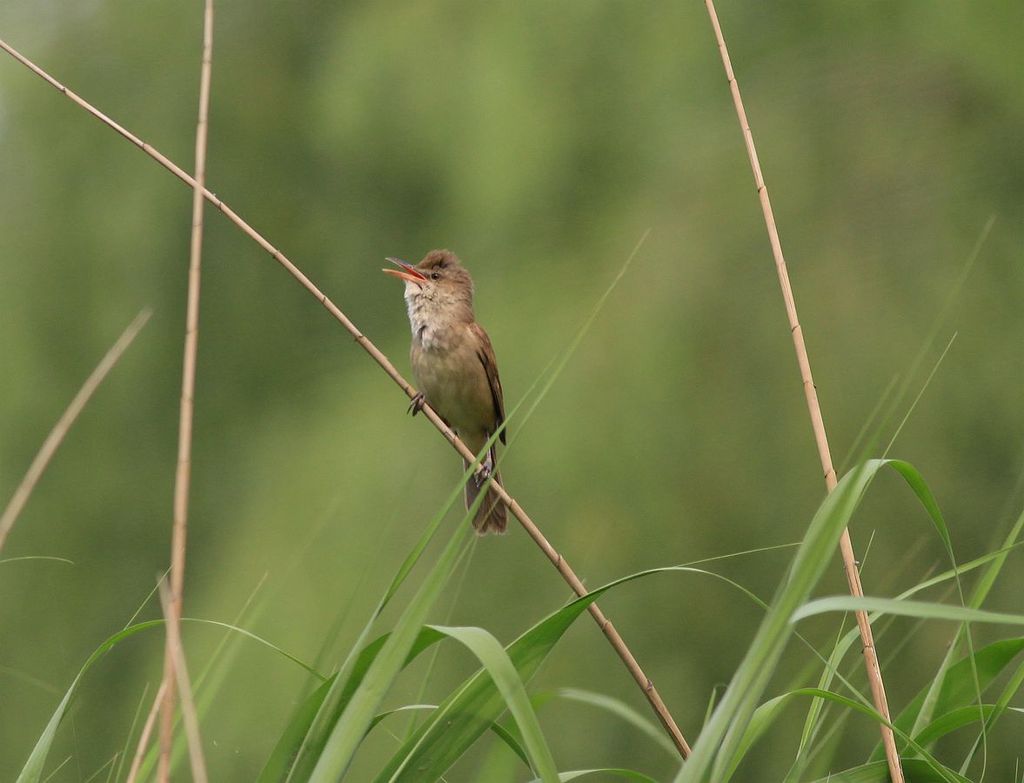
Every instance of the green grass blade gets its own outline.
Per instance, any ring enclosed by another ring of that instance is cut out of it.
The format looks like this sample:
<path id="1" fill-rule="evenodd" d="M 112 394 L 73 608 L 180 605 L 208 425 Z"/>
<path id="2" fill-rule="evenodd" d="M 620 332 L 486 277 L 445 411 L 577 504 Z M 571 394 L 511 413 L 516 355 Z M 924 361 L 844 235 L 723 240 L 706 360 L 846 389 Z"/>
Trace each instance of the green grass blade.
<path id="1" fill-rule="evenodd" d="M 678 752 L 674 745 L 665 735 L 664 731 L 643 715 L 622 701 L 601 693 L 572 688 L 561 688 L 555 694 L 562 698 L 593 706 L 608 712 L 642 731 L 670 755 L 674 759 L 678 759 Z"/>
<path id="2" fill-rule="evenodd" d="M 131 753 L 131 742 L 135 735 L 135 730 L 146 701 L 146 698 L 149 693 L 149 683 L 147 682 L 137 705 L 136 710 L 129 728 L 119 760 L 114 773 L 114 780 L 121 780 L 124 765 Z"/>
<path id="3" fill-rule="evenodd" d="M 268 575 L 264 574 L 258 581 L 234 617 L 233 624 L 221 638 L 195 678 L 193 686 L 198 716 L 202 719 L 214 703 L 221 687 L 233 670 L 233 662 L 239 653 L 242 642 L 249 637 L 244 634 L 233 633 L 233 627 L 241 627 L 241 622 L 254 623 L 262 605 L 259 596 Z M 139 770 L 138 780 L 148 780 L 157 766 L 160 751 L 159 743 L 152 743 Z M 175 728 L 171 752 L 171 774 L 188 751 L 186 738 L 183 732 L 177 732 Z M 268 642 L 271 649 L 289 660 L 294 658 Z M 179 711 L 173 720 L 176 728 L 182 718 Z"/>
<path id="4" fill-rule="evenodd" d="M 438 779 L 457 760 L 504 710 L 505 705 L 491 678 L 481 669 L 452 693 L 401 748 L 375 778 L 378 783 L 393 781 L 415 782 Z M 657 573 L 695 570 L 673 566 L 633 573 L 592 591 L 586 596 L 574 600 L 535 625 L 507 647 L 508 656 L 523 682 L 528 682 L 567 629 L 586 608 L 606 592 L 628 582 Z"/>
<path id="5" fill-rule="evenodd" d="M 992 727 L 1008 710 L 1019 710 L 1009 707 L 1009 701 L 1019 693 L 1024 685 L 1024 663 L 1021 663 L 1004 687 L 999 699 L 995 703 L 993 711 L 986 719 L 983 730 L 979 734 L 970 752 L 966 756 L 961 768 L 966 769 L 972 761 L 980 743 L 986 735 L 986 731 Z"/>
<path id="6" fill-rule="evenodd" d="M 860 466 L 842 479 L 836 489 L 825 498 L 811 522 L 803 542 L 796 552 L 788 577 L 780 585 L 752 643 L 718 706 L 699 737 L 691 755 L 676 778 L 677 783 L 701 783 L 709 779 L 721 780 L 726 770 L 734 765 L 733 759 L 749 721 L 793 629 L 789 621 L 792 612 L 805 601 L 830 561 L 841 534 L 871 480 L 884 463 L 873 461 Z"/>
<path id="7" fill-rule="evenodd" d="M 337 680 L 337 674 L 330 677 L 313 690 L 293 712 L 285 728 L 264 765 L 258 778 L 258 783 L 277 783 L 287 779 L 313 723 L 320 711 L 329 692 Z"/>
<path id="8" fill-rule="evenodd" d="M 112 648 L 121 641 L 144 630 L 163 625 L 163 620 L 154 620 L 133 625 L 114 634 L 103 641 L 89 657 L 76 675 L 54 712 L 29 756 L 17 779 L 17 783 L 37 783 L 41 781 L 46 759 L 59 726 L 76 691 L 81 680 L 87 671 Z"/>
<path id="9" fill-rule="evenodd" d="M 260 781 L 306 781 L 312 773 L 342 712 L 346 709 L 354 689 L 349 687 L 354 667 L 377 618 L 406 579 L 436 533 L 448 512 L 462 496 L 463 484 L 471 476 L 472 466 L 463 473 L 463 477 L 453 488 L 444 504 L 432 518 L 416 545 L 400 566 L 384 595 L 375 607 L 329 687 L 320 700 L 320 705 L 295 748 L 284 748 L 281 743 L 294 741 L 296 728 L 306 721 L 307 714 L 303 711 L 296 715 L 279 742 L 260 777 Z M 277 768 L 279 763 L 288 758 L 290 766 L 283 775 Z"/>
<path id="10" fill-rule="evenodd" d="M 572 781 L 591 776 L 600 776 L 601 781 L 613 778 L 631 781 L 638 781 L 638 783 L 658 783 L 653 778 L 633 770 L 618 768 L 597 768 L 593 769 L 576 770 L 560 773 L 557 779 L 562 782 Z M 530 783 L 539 783 L 536 779 Z"/>
<path id="11" fill-rule="evenodd" d="M 951 538 L 949 531 L 935 497 L 919 472 L 909 463 L 903 460 L 892 459 L 886 461 L 888 465 L 899 473 L 916 495 L 932 521 L 946 550 L 949 557 L 953 560 L 953 552 Z M 955 568 L 955 561 L 950 564 Z"/>
<path id="12" fill-rule="evenodd" d="M 797 609 L 792 616 L 793 623 L 813 616 L 830 612 L 867 611 L 937 620 L 947 620 L 959 622 L 975 622 L 1014 625 L 1024 625 L 1024 615 L 989 611 L 937 603 L 873 597 L 832 596 L 809 601 Z"/>
<path id="13" fill-rule="evenodd" d="M 482 669 L 448 697 L 435 712 L 403 745 L 376 777 L 376 781 L 416 781 L 437 780 L 505 710 L 505 705 L 492 679 Z M 522 681 L 527 682 L 567 628 L 600 594 L 596 591 L 583 598 L 578 599 L 536 625 L 507 648 L 508 655 Z"/>
<path id="14" fill-rule="evenodd" d="M 534 400 L 527 409 L 522 418 L 523 423 L 530 419 L 538 406 L 547 395 L 563 371 L 596 320 L 607 301 L 626 273 L 650 234 L 651 229 L 646 229 L 615 276 L 592 307 L 590 312 L 576 332 L 568 345 L 553 362 L 554 367 Z M 509 442 L 509 448 L 522 430 L 522 425 Z M 539 378 L 533 382 L 535 386 Z"/>
<path id="15" fill-rule="evenodd" d="M 524 396 L 509 414 L 499 431 L 494 433 L 483 448 L 477 459 L 481 458 L 507 427 L 509 421 L 517 417 L 518 412 L 543 377 L 547 374 L 547 379 L 531 404 L 519 420 L 525 423 L 548 393 L 596 319 L 607 300 L 622 279 L 650 233 L 649 229 L 642 236 L 616 275 L 602 293 L 569 344 L 548 366 L 555 365 L 549 375 L 546 370 L 535 379 Z M 400 567 L 387 592 L 378 613 L 394 594 L 415 565 L 447 510 L 461 493 L 461 488 L 467 476 L 476 469 L 474 465 L 469 468 L 442 512 L 429 526 L 428 531 Z M 509 448 L 514 441 L 513 436 L 509 441 Z M 484 497 L 487 492 L 480 492 Z"/>
<path id="16" fill-rule="evenodd" d="M 470 565 L 476 546 L 479 542 L 479 538 L 474 541 L 469 554 L 465 559 L 450 597 L 444 621 L 445 625 L 449 624 L 457 606 L 468 576 L 470 572 Z M 433 681 L 433 675 L 441 649 L 440 646 L 434 646 L 430 653 L 426 664 L 425 671 L 421 678 L 417 697 L 417 701 L 423 702 L 430 683 Z M 405 741 L 414 732 L 418 722 L 418 716 L 414 713 L 406 726 L 405 731 L 399 742 Z"/>
<path id="17" fill-rule="evenodd" d="M 816 738 L 823 722 L 827 703 L 819 699 L 812 699 L 805 718 L 795 759 L 783 783 L 794 783 L 801 778 L 809 759 L 806 752 Z M 842 646 L 843 638 L 841 634 L 833 647 L 819 677 L 817 687 L 826 690 L 830 689 L 846 651 Z M 847 618 L 843 618 L 844 623 L 839 627 L 840 634 Z"/>
<path id="18" fill-rule="evenodd" d="M 107 777 L 109 781 L 110 776 L 115 768 L 117 759 L 119 754 L 115 754 L 100 767 L 82 781 L 82 783 L 92 783 L 97 780 L 104 771 L 107 771 Z"/>
<path id="19" fill-rule="evenodd" d="M 291 769 L 297 753 L 329 691 L 337 680 L 339 675 L 334 675 L 317 687 L 303 702 L 278 741 L 258 779 L 259 783 L 275 783 L 285 778 Z M 344 687 L 340 688 L 337 712 L 332 717 L 336 721 L 390 635 L 385 633 L 364 647 L 355 658 Z M 422 652 L 445 637 L 429 627 L 423 627 L 408 655 L 404 665 L 408 665 Z"/>
<path id="20" fill-rule="evenodd" d="M 475 627 L 452 627 L 432 626 L 438 631 L 460 642 L 474 653 L 490 676 L 515 720 L 535 773 L 546 783 L 556 783 L 558 779 L 557 769 L 522 680 L 505 650 L 493 635 L 483 629 Z"/>
<path id="21" fill-rule="evenodd" d="M 676 778 L 677 783 L 702 783 L 707 780 L 722 780 L 727 770 L 735 767 L 743 737 L 759 700 L 792 633 L 794 612 L 807 609 L 806 601 L 830 560 L 839 538 L 874 477 L 884 466 L 891 466 L 906 480 L 930 515 L 944 542 L 948 540 L 948 533 L 926 486 L 915 469 L 907 463 L 891 460 L 871 460 L 861 465 L 845 476 L 834 491 L 827 496 L 816 513 L 796 554 L 787 579 L 780 585 L 770 608 L 722 700 L 698 740 L 693 753 Z"/>
<path id="22" fill-rule="evenodd" d="M 975 608 L 980 607 L 988 595 L 1006 560 L 1004 555 L 994 560 L 982 576 L 974 590 L 968 605 Z M 1007 551 L 1018 543 L 1018 539 L 1024 526 L 1024 512 L 1022 512 L 1005 540 L 1001 551 Z M 985 733 L 988 723 L 987 721 L 972 748 L 965 758 L 964 769 L 969 765 L 978 749 L 985 742 Z M 943 664 L 947 666 L 955 651 L 958 636 L 947 652 Z M 1001 707 L 993 717 L 996 721 L 1003 711 Z"/>
<path id="23" fill-rule="evenodd" d="M 742 753 L 736 753 L 733 765 L 722 780 L 729 780 L 745 754 L 749 749 L 779 717 L 784 707 L 796 697 L 817 699 L 832 702 L 850 711 L 862 714 L 879 723 L 890 725 L 923 759 L 933 771 L 940 775 L 938 779 L 954 783 L 958 776 L 933 757 L 919 744 L 890 724 L 870 705 L 829 691 L 816 688 L 798 688 L 776 697 L 761 705 L 755 710 L 741 744 Z"/>
<path id="24" fill-rule="evenodd" d="M 792 693 L 786 693 L 771 699 L 757 707 L 752 715 L 748 726 L 730 767 L 726 772 L 724 780 L 727 781 L 731 779 L 743 758 L 749 750 L 774 723 L 779 715 L 792 699 Z M 816 699 L 811 703 L 824 703 L 824 699 Z"/>
<path id="25" fill-rule="evenodd" d="M 385 593 L 372 612 L 328 689 L 321 696 L 318 689 L 315 700 L 319 706 L 311 719 L 306 709 L 301 709 L 294 715 L 261 774 L 259 781 L 304 781 L 308 779 L 319 760 L 331 734 L 353 693 L 353 688 L 349 687 L 357 660 L 357 653 L 362 650 L 375 621 L 407 578 L 436 534 L 446 515 L 462 496 L 464 483 L 471 479 L 480 461 L 503 431 L 507 421 L 487 441 L 473 464 L 467 467 L 439 511 L 434 515 L 416 544 L 400 566 Z M 486 486 L 479 494 L 478 501 L 462 520 L 468 520 L 486 494 Z M 515 415 L 522 401 L 510 412 L 508 419 Z M 282 763 L 288 764 L 284 770 L 279 769 Z M 306 730 L 299 736 L 299 730 L 303 726 Z"/>
<path id="26" fill-rule="evenodd" d="M 1021 546 L 1021 541 L 961 565 L 956 569 L 946 571 L 929 578 L 905 590 L 896 598 L 906 599 L 925 590 L 955 579 L 957 575 L 962 575 L 998 560 L 1004 559 L 1003 556 L 1014 548 Z M 841 661 L 849 650 L 860 638 L 858 628 L 852 627 L 834 647 L 825 666 L 822 677 L 819 681 L 819 687 L 827 689 L 830 682 Z M 912 736 L 915 732 L 910 726 L 921 707 L 921 694 L 893 723 Z M 884 759 L 882 744 L 878 743 L 870 758 L 872 761 Z M 808 717 L 812 721 L 819 710 L 817 702 L 813 702 Z M 872 614 L 868 620 L 873 624 L 882 616 L 879 614 Z M 933 680 L 932 688 L 942 684 L 940 676 L 937 683 Z M 915 712 L 909 712 L 911 706 Z M 805 721 L 805 731 L 808 724 Z"/>
<path id="27" fill-rule="evenodd" d="M 505 709 L 504 703 L 489 676 L 482 670 L 471 677 L 452 693 L 424 725 L 407 741 L 375 779 L 378 782 L 436 780 L 461 756 Z M 763 607 L 763 602 L 743 587 L 719 574 L 685 566 L 667 566 L 630 574 L 594 590 L 563 607 L 534 626 L 507 647 L 508 655 L 523 682 L 527 682 L 574 620 L 602 594 L 628 582 L 655 574 L 679 572 L 713 576 L 735 586 Z"/>
<path id="28" fill-rule="evenodd" d="M 887 783 L 890 779 L 887 763 L 883 761 L 867 764 L 836 773 L 831 773 L 826 777 L 820 779 L 814 783 Z M 922 760 L 914 759 L 903 759 L 901 763 L 906 779 L 915 783 L 944 783 L 951 780 L 957 783 L 972 783 L 968 779 L 946 768 L 945 775 L 939 773 Z"/>
<path id="29" fill-rule="evenodd" d="M 465 535 L 465 525 L 460 524 L 436 562 L 407 606 L 359 685 L 355 690 L 336 723 L 331 728 L 322 752 L 317 755 L 316 763 L 309 780 L 313 783 L 333 783 L 343 775 L 363 739 L 386 692 L 401 669 L 418 636 L 423 623 L 467 547 L 468 540 Z M 473 513 L 486 494 L 481 492 L 469 513 Z"/>
<path id="30" fill-rule="evenodd" d="M 376 714 L 370 724 L 370 731 L 391 716 L 424 711 L 432 711 L 437 709 L 437 705 L 431 704 L 408 704 Z"/>
<path id="31" fill-rule="evenodd" d="M 39 555 L 27 555 L 25 556 L 18 556 L 0 559 L 0 565 L 17 562 L 30 561 L 48 561 L 57 562 L 65 564 L 74 565 L 74 561 L 63 557 Z"/>
<path id="32" fill-rule="evenodd" d="M 987 720 L 994 712 L 997 706 L 989 704 L 984 704 L 979 709 L 978 704 L 960 708 L 943 714 L 926 727 L 915 737 L 915 741 L 922 745 L 929 744 L 958 729 L 977 722 L 983 718 Z"/>
<path id="33" fill-rule="evenodd" d="M 916 696 L 893 721 L 896 728 L 915 737 L 923 730 L 917 728 L 917 717 L 926 698 L 931 698 L 934 692 L 933 711 L 941 715 L 966 706 L 975 698 L 975 684 L 972 668 L 976 670 L 982 692 L 1024 651 L 1024 636 L 995 642 L 975 652 L 973 665 L 965 658 L 947 667 L 937 686 L 931 685 L 921 690 Z M 883 751 L 879 745 L 868 759 L 875 762 L 884 758 Z"/>
<path id="34" fill-rule="evenodd" d="M 527 769 L 532 769 L 529 757 L 519 738 L 499 723 L 492 723 L 490 729 L 519 758 Z M 437 705 L 415 704 L 417 705 L 406 705 L 378 714 L 372 722 L 371 729 L 391 715 L 417 711 L 426 711 L 431 712 L 437 709 Z"/>
<path id="35" fill-rule="evenodd" d="M 514 734 L 507 728 L 500 723 L 496 722 L 491 724 L 490 728 L 518 757 L 529 770 L 530 762 L 525 749 L 520 741 L 519 737 Z"/>
<path id="36" fill-rule="evenodd" d="M 64 767 L 69 764 L 73 757 L 69 755 L 70 756 L 65 757 L 43 781 L 43 783 L 49 783 L 57 774 Z"/>
<path id="37" fill-rule="evenodd" d="M 231 631 L 238 635 L 252 640 L 274 652 L 280 656 L 299 666 L 322 683 L 327 678 L 313 667 L 297 657 L 264 638 L 235 624 L 201 618 L 182 617 L 180 622 L 217 627 Z"/>

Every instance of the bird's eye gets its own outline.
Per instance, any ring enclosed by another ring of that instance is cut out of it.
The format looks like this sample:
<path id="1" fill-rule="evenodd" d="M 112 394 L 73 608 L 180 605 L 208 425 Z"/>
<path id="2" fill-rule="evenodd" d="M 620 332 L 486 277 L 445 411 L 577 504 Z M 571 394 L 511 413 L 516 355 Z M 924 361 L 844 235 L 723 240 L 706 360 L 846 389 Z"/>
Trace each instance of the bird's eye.
<path id="1" fill-rule="evenodd" d="M 436 280 L 440 279 L 441 276 L 439 272 L 436 271 L 431 274 L 431 279 Z"/>

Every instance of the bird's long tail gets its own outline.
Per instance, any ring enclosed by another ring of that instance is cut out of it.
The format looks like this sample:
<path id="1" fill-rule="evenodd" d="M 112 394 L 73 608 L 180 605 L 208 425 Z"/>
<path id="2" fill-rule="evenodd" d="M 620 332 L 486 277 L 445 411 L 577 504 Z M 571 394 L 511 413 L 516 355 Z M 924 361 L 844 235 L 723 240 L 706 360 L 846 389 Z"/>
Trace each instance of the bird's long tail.
<path id="1" fill-rule="evenodd" d="M 499 534 L 506 532 L 507 522 L 507 509 L 497 493 L 491 488 L 480 504 L 473 519 L 473 525 L 478 535 L 484 535 L 491 532 Z M 466 508 L 470 508 L 479 494 L 480 488 L 475 477 L 471 476 L 466 482 L 465 491 Z M 495 470 L 492 475 L 495 481 L 501 482 L 500 474 Z M 491 456 L 491 464 L 495 462 L 495 455 L 492 449 Z"/>

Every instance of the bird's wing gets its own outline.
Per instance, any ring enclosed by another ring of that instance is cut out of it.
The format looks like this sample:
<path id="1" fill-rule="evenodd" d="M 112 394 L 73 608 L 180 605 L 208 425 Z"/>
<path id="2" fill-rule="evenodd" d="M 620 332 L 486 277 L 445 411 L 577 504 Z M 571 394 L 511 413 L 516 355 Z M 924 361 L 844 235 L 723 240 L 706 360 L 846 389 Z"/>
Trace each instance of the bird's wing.
<path id="1" fill-rule="evenodd" d="M 469 327 L 478 341 L 479 346 L 477 353 L 486 374 L 494 407 L 496 419 L 495 428 L 500 427 L 505 419 L 502 388 L 498 372 L 495 354 L 489 337 L 484 329 L 478 323 L 474 322 Z M 507 428 L 501 432 L 499 437 L 502 443 L 506 444 L 506 436 Z"/>

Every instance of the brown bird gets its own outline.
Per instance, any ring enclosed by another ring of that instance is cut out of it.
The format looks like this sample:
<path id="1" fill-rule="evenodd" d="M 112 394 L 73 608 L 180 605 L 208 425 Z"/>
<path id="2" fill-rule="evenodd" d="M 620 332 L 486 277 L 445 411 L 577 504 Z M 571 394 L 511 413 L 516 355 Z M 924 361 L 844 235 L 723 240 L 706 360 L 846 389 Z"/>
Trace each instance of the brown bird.
<path id="1" fill-rule="evenodd" d="M 486 332 L 476 321 L 473 306 L 473 284 L 471 276 L 453 252 L 446 250 L 430 251 L 415 267 L 394 257 L 386 259 L 399 268 L 382 271 L 405 281 L 405 297 L 412 333 L 410 356 L 412 369 L 421 391 L 413 400 L 410 409 L 415 416 L 425 402 L 455 431 L 471 451 L 478 454 L 504 421 L 503 395 L 493 348 Z M 473 523 L 478 534 L 505 532 L 507 521 L 506 508 L 492 488 L 477 510 Z M 465 495 L 467 508 L 471 506 L 483 483 L 492 474 L 497 481 L 495 446 L 491 446 L 476 475 L 467 480 Z M 503 429 L 498 437 L 506 443 L 506 433 Z"/>

